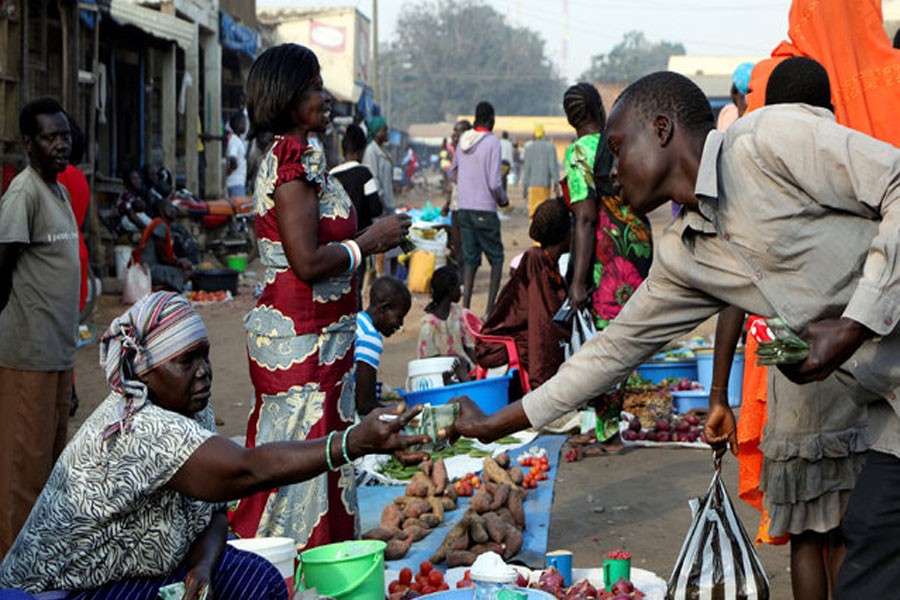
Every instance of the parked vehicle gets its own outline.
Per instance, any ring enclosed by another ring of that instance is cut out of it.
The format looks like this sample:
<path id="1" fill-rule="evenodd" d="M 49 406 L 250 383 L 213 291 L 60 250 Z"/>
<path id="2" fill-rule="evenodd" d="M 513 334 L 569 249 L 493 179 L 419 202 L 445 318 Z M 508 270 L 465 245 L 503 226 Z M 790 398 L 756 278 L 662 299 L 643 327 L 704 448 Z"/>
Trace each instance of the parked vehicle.
<path id="1" fill-rule="evenodd" d="M 246 253 L 250 262 L 259 254 L 255 226 L 255 214 L 252 196 L 248 196 L 226 199 L 202 200 L 184 187 L 175 190 L 170 197 L 171 202 L 179 212 L 181 222 L 187 227 L 197 243 L 201 253 L 211 252 L 221 264 L 226 265 L 227 256 L 239 253 Z"/>

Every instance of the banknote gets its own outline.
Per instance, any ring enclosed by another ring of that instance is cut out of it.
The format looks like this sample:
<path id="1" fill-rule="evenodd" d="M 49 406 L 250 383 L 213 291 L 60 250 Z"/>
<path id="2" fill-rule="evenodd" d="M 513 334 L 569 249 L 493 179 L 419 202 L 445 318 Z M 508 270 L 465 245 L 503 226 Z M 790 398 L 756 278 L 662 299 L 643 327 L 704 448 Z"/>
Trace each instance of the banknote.
<path id="1" fill-rule="evenodd" d="M 751 323 L 750 332 L 756 339 L 758 343 L 757 353 L 757 365 L 764 366 L 799 363 L 805 360 L 809 353 L 809 345 L 803 340 L 779 317 L 773 317 L 765 319 L 759 319 Z"/>
<path id="2" fill-rule="evenodd" d="M 411 435 L 427 435 L 432 441 L 415 449 L 429 452 L 439 450 L 449 445 L 446 440 L 439 437 L 438 433 L 452 425 L 459 414 L 460 409 L 457 403 L 438 405 L 424 404 L 422 412 L 409 422 L 404 429 L 404 433 Z"/>

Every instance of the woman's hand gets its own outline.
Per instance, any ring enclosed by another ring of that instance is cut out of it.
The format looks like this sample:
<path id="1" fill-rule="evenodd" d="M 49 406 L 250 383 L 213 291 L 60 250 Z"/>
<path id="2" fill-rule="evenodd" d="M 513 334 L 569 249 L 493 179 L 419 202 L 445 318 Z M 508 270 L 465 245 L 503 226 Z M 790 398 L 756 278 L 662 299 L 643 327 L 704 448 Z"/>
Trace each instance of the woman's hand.
<path id="1" fill-rule="evenodd" d="M 423 408 L 420 404 L 405 412 L 405 404 L 401 403 L 395 407 L 375 409 L 364 418 L 360 424 L 352 429 L 348 435 L 348 452 L 354 456 L 362 456 L 368 454 L 388 454 L 398 450 L 403 450 L 413 445 L 429 443 L 430 439 L 424 435 L 403 435 L 401 431 L 414 417 L 420 413 Z"/>
<path id="2" fill-rule="evenodd" d="M 487 417 L 477 404 L 467 396 L 461 396 L 450 400 L 460 405 L 460 411 L 459 415 L 446 435 L 451 442 L 455 442 L 460 437 L 465 437 L 481 439 L 484 434 L 483 426 L 486 421 Z"/>
<path id="3" fill-rule="evenodd" d="M 411 223 L 411 218 L 405 214 L 395 214 L 378 220 L 369 227 L 356 239 L 364 256 L 383 252 L 399 245 L 407 237 Z"/>
<path id="4" fill-rule="evenodd" d="M 208 588 L 211 582 L 211 568 L 206 565 L 199 565 L 189 570 L 185 578 L 185 594 L 182 600 L 198 600 L 201 596 L 204 590 Z"/>
<path id="5" fill-rule="evenodd" d="M 569 298 L 572 305 L 579 310 L 587 307 L 587 302 L 589 297 L 583 281 L 574 280 L 570 286 L 569 291 Z"/>

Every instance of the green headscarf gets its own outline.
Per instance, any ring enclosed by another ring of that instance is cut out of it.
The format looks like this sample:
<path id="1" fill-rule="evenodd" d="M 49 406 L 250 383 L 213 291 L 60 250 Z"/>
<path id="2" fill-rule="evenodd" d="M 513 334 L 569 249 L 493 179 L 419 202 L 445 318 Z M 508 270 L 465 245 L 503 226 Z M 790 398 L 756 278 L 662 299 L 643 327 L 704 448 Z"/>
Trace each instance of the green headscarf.
<path id="1" fill-rule="evenodd" d="M 368 138 L 369 142 L 373 139 L 376 132 L 383 127 L 386 126 L 386 122 L 384 118 L 380 116 L 373 116 L 367 120 Z"/>

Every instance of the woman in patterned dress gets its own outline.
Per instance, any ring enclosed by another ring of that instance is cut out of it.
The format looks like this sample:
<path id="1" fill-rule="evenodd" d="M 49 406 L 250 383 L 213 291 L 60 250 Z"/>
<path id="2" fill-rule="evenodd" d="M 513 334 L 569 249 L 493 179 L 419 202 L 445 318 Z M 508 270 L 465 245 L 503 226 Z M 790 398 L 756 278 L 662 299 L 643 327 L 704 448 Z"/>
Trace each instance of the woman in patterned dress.
<path id="1" fill-rule="evenodd" d="M 599 93 L 591 83 L 580 83 L 570 87 L 565 93 L 563 103 L 568 121 L 576 130 L 577 140 L 567 149 L 564 160 L 563 194 L 575 217 L 569 298 L 576 307 L 592 309 L 598 330 L 604 329 L 619 312 L 649 272 L 652 256 L 651 228 L 646 218 L 638 216 L 613 192 L 609 175 L 612 163 L 604 131 L 606 115 Z M 596 405 L 598 422 L 597 433 L 599 442 L 606 442 L 609 449 L 617 448 L 618 421 L 621 405 L 616 395 L 606 395 Z"/>
<path id="2" fill-rule="evenodd" d="M 325 93 L 316 55 L 307 48 L 291 43 L 267 49 L 252 65 L 247 81 L 248 109 L 252 130 L 272 132 L 275 140 L 260 164 L 255 187 L 256 223 L 261 259 L 266 269 L 263 290 L 256 307 L 245 318 L 251 379 L 255 389 L 255 403 L 248 420 L 246 446 L 319 437 L 352 424 L 355 414 L 353 347 L 358 309 L 355 272 L 365 256 L 397 246 L 409 231 L 409 217 L 395 215 L 381 219 L 356 237 L 356 214 L 351 200 L 341 185 L 327 173 L 324 154 L 307 143 L 307 134 L 324 132 L 329 124 L 330 104 Z M 354 538 L 356 532 L 357 510 L 352 464 L 323 475 L 303 483 L 267 490 L 241 501 L 231 518 L 232 526 L 240 537 L 285 536 L 294 539 L 300 549 Z"/>
<path id="3" fill-rule="evenodd" d="M 358 427 L 321 439 L 247 449 L 215 434 L 214 418 L 210 404 L 212 375 L 207 332 L 201 319 L 184 297 L 167 291 L 146 296 L 113 322 L 101 340 L 101 358 L 112 393 L 89 417 L 60 456 L 30 516 L 0 566 L 0 586 L 33 593 L 54 592 L 51 597 L 72 600 L 103 598 L 156 599 L 162 586 L 184 583 L 184 598 L 197 598 L 205 587 L 217 600 L 283 600 L 287 593 L 286 583 L 275 567 L 261 557 L 226 545 L 227 519 L 224 506 L 226 501 L 272 485 L 306 480 L 365 453 L 401 449 L 422 441 L 422 436 L 400 436 L 400 427 L 418 412 L 413 409 L 388 424 L 379 418 L 387 409 L 374 410 Z"/>

